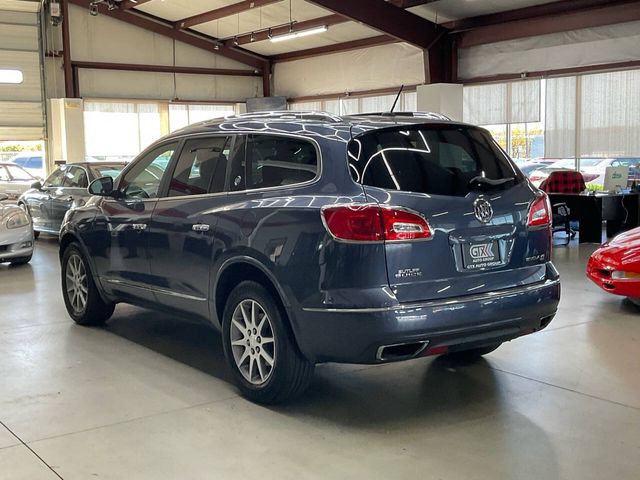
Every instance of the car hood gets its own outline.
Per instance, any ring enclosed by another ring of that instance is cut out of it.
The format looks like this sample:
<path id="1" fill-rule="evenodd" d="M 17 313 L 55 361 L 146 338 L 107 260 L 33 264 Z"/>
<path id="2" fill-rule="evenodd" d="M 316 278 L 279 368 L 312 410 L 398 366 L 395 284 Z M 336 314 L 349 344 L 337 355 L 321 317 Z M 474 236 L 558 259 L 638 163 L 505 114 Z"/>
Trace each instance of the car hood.
<path id="1" fill-rule="evenodd" d="M 592 257 L 603 265 L 615 269 L 623 269 L 626 271 L 636 272 L 640 273 L 640 227 L 618 235 L 610 241 L 605 243 L 597 250 L 593 253 Z"/>
<path id="2" fill-rule="evenodd" d="M 0 219 L 3 218 L 13 212 L 21 210 L 22 209 L 18 206 L 14 204 L 0 203 Z"/>

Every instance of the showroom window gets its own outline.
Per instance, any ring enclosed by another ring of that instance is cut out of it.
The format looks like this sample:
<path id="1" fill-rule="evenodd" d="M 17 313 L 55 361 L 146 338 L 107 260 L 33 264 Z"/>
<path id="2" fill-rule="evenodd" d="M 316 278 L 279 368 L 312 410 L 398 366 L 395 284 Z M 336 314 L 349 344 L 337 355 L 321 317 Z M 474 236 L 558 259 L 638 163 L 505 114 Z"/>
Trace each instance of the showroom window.
<path id="1" fill-rule="evenodd" d="M 84 101 L 85 136 L 85 151 L 90 160 L 130 160 L 147 146 L 162 135 L 160 120 L 160 113 L 158 105 L 154 103 L 115 102 L 104 102 Z"/>
<path id="2" fill-rule="evenodd" d="M 174 131 L 194 123 L 217 118 L 222 118 L 237 114 L 232 104 L 215 105 L 203 104 L 177 104 L 171 103 L 168 108 L 169 116 L 169 131 Z"/>
<path id="3" fill-rule="evenodd" d="M 85 100 L 84 105 L 85 133 L 85 151 L 89 160 L 130 160 L 145 148 L 163 135 L 197 122 L 234 115 L 237 113 L 233 104 L 182 104 L 166 102 L 140 101 L 111 101 Z"/>

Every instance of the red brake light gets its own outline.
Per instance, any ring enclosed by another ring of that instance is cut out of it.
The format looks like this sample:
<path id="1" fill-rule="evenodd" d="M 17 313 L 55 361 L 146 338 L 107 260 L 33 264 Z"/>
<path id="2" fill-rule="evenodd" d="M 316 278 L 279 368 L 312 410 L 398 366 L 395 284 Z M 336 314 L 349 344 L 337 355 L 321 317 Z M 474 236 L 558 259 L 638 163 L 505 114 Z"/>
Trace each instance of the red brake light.
<path id="1" fill-rule="evenodd" d="M 529 227 L 544 226 L 551 223 L 551 209 L 547 195 L 543 195 L 535 200 L 531 205 L 528 215 L 527 226 Z"/>
<path id="2" fill-rule="evenodd" d="M 371 205 L 346 205 L 330 207 L 323 209 L 322 214 L 326 228 L 335 237 L 340 240 L 360 242 L 389 241 L 400 241 L 426 239 L 432 237 L 432 232 L 426 220 L 419 215 L 401 209 L 387 208 Z"/>

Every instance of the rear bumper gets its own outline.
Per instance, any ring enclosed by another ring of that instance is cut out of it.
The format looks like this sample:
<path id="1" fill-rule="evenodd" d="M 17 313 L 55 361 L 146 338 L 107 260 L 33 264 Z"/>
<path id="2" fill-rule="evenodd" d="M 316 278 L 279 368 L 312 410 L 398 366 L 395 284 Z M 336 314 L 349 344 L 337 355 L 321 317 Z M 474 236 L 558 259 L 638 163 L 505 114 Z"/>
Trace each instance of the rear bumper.
<path id="1" fill-rule="evenodd" d="M 304 355 L 315 362 L 368 363 L 381 363 L 381 347 L 392 345 L 422 343 L 424 347 L 406 357 L 435 353 L 445 347 L 450 351 L 461 350 L 510 340 L 545 328 L 555 315 L 560 297 L 560 282 L 557 277 L 535 284 L 482 294 L 414 304 L 402 304 L 395 307 L 334 309 L 306 308 L 294 316 L 294 329 L 298 343 Z"/>

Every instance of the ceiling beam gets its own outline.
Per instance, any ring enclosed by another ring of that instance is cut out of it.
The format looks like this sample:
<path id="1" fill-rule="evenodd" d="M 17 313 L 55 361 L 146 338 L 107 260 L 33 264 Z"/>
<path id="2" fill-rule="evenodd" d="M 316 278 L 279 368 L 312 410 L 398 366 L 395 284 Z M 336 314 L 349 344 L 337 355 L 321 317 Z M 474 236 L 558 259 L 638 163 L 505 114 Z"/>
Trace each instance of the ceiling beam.
<path id="1" fill-rule="evenodd" d="M 246 11 L 282 1 L 283 0 L 245 0 L 243 1 L 188 17 L 175 22 L 175 27 L 183 29 L 240 13 Z"/>
<path id="2" fill-rule="evenodd" d="M 313 48 L 289 52 L 271 56 L 270 58 L 274 63 L 297 60 L 314 57 L 321 55 L 334 53 L 387 44 L 398 42 L 397 38 L 387 35 L 378 36 L 361 39 L 340 43 Z"/>
<path id="3" fill-rule="evenodd" d="M 525 18 L 503 23 L 489 24 L 464 31 L 460 34 L 459 47 L 464 48 L 479 45 L 535 36 L 603 26 L 640 20 L 640 2 L 634 1 L 619 1 L 611 0 L 602 5 L 590 7 L 579 10 L 574 9 L 563 12 L 554 12 L 532 18 Z M 487 22 L 486 18 L 482 21 Z"/>
<path id="4" fill-rule="evenodd" d="M 150 1 L 151 0 L 123 0 L 123 1 L 119 3 L 118 7 L 122 10 L 128 10 L 137 6 L 141 5 Z"/>
<path id="5" fill-rule="evenodd" d="M 426 19 L 397 7 L 383 0 L 307 0 L 312 3 L 370 27 L 379 31 L 384 34 L 389 35 L 423 49 L 428 49 L 446 30 Z"/>
<path id="6" fill-rule="evenodd" d="M 83 69 L 129 71 L 157 73 L 172 73 L 181 74 L 204 75 L 241 76 L 262 76 L 258 73 L 253 70 L 229 69 L 194 67 L 175 66 L 163 65 L 131 64 L 100 62 L 78 61 L 72 61 L 72 66 Z"/>
<path id="7" fill-rule="evenodd" d="M 227 47 L 215 38 L 189 30 L 177 30 L 173 28 L 173 23 L 133 10 L 124 11 L 119 9 L 110 10 L 103 4 L 98 4 L 99 14 L 108 16 L 138 27 L 173 39 L 193 46 L 234 60 L 250 66 L 259 71 L 269 70 L 269 59 L 240 49 Z M 89 7 L 91 0 L 67 0 L 71 3 L 85 8 Z"/>
<path id="8" fill-rule="evenodd" d="M 351 20 L 341 15 L 334 14 L 326 16 L 299 22 L 295 22 L 291 25 L 286 25 L 243 34 L 236 37 L 225 40 L 225 44 L 229 47 L 234 46 L 236 41 L 238 45 L 249 44 L 255 42 L 267 40 L 272 36 L 277 36 L 323 26 L 328 27 L 339 24 L 348 22 Z"/>

